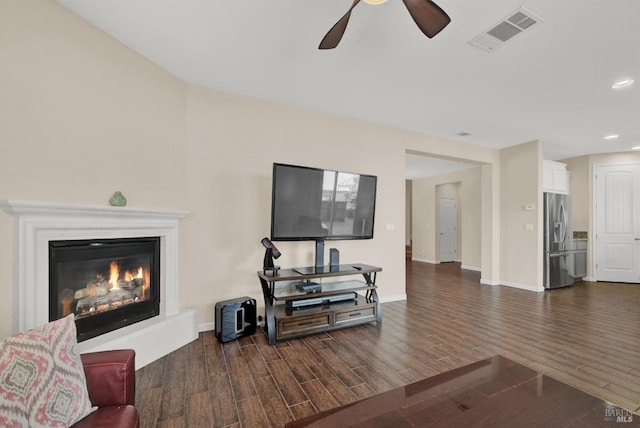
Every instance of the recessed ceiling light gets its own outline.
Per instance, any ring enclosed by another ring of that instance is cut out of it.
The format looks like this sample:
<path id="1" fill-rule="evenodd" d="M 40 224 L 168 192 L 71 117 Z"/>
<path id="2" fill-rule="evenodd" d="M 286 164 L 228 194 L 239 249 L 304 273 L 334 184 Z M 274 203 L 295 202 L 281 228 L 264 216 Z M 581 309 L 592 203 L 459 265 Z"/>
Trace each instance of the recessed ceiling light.
<path id="1" fill-rule="evenodd" d="M 634 83 L 634 80 L 629 78 L 625 79 L 623 79 L 615 82 L 611 87 L 614 89 L 619 89 L 630 86 L 631 85 Z"/>
<path id="2" fill-rule="evenodd" d="M 640 146 L 634 146 L 636 147 L 632 147 L 632 150 L 640 150 Z"/>
<path id="3" fill-rule="evenodd" d="M 617 134 L 611 134 L 604 137 L 605 140 L 614 140 L 619 138 L 619 135 Z"/>

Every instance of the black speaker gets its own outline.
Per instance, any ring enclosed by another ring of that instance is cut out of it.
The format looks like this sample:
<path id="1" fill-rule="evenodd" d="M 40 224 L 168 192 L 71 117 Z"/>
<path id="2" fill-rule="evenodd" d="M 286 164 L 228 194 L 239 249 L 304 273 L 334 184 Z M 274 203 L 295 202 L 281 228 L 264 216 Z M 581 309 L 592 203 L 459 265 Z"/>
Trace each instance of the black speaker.
<path id="1" fill-rule="evenodd" d="M 226 342 L 253 334 L 256 330 L 256 300 L 250 297 L 245 296 L 240 298 L 222 301 L 215 304 L 215 333 L 217 338 L 222 342 Z"/>
<path id="2" fill-rule="evenodd" d="M 325 245 L 324 241 L 320 240 L 317 240 L 316 243 L 315 265 L 316 268 L 322 268 L 324 265 L 324 249 Z"/>

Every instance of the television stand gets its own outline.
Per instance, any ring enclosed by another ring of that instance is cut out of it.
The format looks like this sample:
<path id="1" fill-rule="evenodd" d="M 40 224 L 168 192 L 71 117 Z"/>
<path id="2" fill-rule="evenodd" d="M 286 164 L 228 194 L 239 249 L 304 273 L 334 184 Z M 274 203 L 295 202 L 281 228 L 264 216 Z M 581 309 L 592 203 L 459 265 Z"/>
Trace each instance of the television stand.
<path id="1" fill-rule="evenodd" d="M 383 268 L 357 263 L 334 266 L 309 267 L 289 269 L 281 269 L 277 272 L 261 271 L 257 272 L 262 288 L 265 305 L 265 329 L 267 333 L 269 344 L 274 344 L 278 341 L 373 322 L 381 323 L 380 304 L 376 289 L 376 276 Z M 333 282 L 320 282 L 320 289 L 305 293 L 304 287 L 296 287 L 297 284 L 309 282 L 316 279 L 340 277 L 340 280 Z M 347 278 L 355 275 L 361 275 L 364 281 Z"/>

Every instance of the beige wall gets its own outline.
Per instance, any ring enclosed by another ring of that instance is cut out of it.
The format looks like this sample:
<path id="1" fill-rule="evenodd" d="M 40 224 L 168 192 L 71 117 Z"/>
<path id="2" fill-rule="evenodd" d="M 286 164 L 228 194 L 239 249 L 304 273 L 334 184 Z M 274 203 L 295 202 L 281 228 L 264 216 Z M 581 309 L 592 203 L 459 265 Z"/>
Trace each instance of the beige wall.
<path id="1" fill-rule="evenodd" d="M 410 246 L 411 242 L 412 230 L 411 231 L 412 223 L 412 180 L 406 180 L 405 195 L 406 200 L 405 201 L 405 243 Z"/>
<path id="2" fill-rule="evenodd" d="M 185 86 L 183 82 L 131 51 L 52 1 L 3 0 L 0 4 L 0 144 L 0 199 L 68 202 L 104 205 L 115 190 L 121 190 L 135 207 L 185 209 L 187 201 L 186 194 Z M 0 338 L 11 333 L 12 305 L 12 218 L 0 210 Z"/>
<path id="3" fill-rule="evenodd" d="M 412 189 L 412 259 L 432 263 L 436 263 L 439 261 L 437 256 L 436 249 L 435 229 L 436 227 L 436 211 L 435 207 L 436 197 L 436 184 L 430 182 L 428 178 L 413 180 Z"/>
<path id="4" fill-rule="evenodd" d="M 501 173 L 499 153 L 497 153 L 495 162 L 484 164 L 481 167 L 481 251 L 482 256 L 481 263 L 481 277 L 480 282 L 489 285 L 498 285 L 500 278 L 500 255 L 501 249 L 500 242 L 501 212 L 500 208 L 501 200 L 500 189 Z"/>
<path id="5" fill-rule="evenodd" d="M 378 264 L 385 269 L 378 277 L 380 297 L 387 300 L 404 297 L 405 184 L 404 157 L 407 148 L 451 156 L 462 153 L 483 158 L 492 150 L 446 140 L 250 99 L 185 84 L 50 0 L 30 1 L 11 0 L 0 3 L 0 90 L 0 198 L 104 205 L 115 190 L 121 190 L 128 198 L 130 207 L 181 209 L 191 212 L 180 229 L 180 296 L 183 306 L 197 308 L 201 325 L 212 323 L 214 302 L 247 294 L 262 300 L 255 272 L 261 267 L 263 250 L 258 241 L 269 233 L 271 163 L 276 161 L 318 166 L 379 175 L 375 239 L 368 241 L 343 241 L 327 244 L 340 250 L 342 260 Z M 12 217 L 2 212 L 0 218 L 0 337 L 11 332 L 12 270 Z M 284 255 L 278 261 L 283 267 L 311 264 L 314 249 L 312 242 L 278 244 Z"/>
<path id="6" fill-rule="evenodd" d="M 591 180 L 591 170 L 589 162 L 589 155 L 573 158 L 560 161 L 565 164 L 569 175 L 569 194 L 571 195 L 572 213 L 572 225 L 574 231 L 588 231 L 590 227 L 591 210 L 590 205 L 592 187 Z"/>
<path id="7" fill-rule="evenodd" d="M 417 155 L 421 155 L 455 161 L 467 161 L 475 164 L 494 163 L 498 161 L 497 157 L 499 150 L 494 148 L 455 141 L 446 138 L 434 136 L 428 136 L 412 133 L 407 135 L 403 142 L 408 153 Z"/>
<path id="8" fill-rule="evenodd" d="M 465 267 L 479 270 L 482 262 L 481 247 L 481 212 L 482 180 L 480 167 L 473 167 L 468 169 L 421 179 L 413 180 L 412 204 L 413 208 L 412 216 L 413 254 L 413 259 L 429 262 L 439 262 L 438 215 L 439 198 L 448 196 L 455 197 L 458 203 L 457 209 L 458 217 L 458 256 Z"/>
<path id="9" fill-rule="evenodd" d="M 189 290 L 182 301 L 199 310 L 201 323 L 211 321 L 213 304 L 217 301 L 244 295 L 261 297 L 256 272 L 261 266 L 264 250 L 259 241 L 270 233 L 271 175 L 273 162 L 297 164 L 378 175 L 376 214 L 373 240 L 357 241 L 326 241 L 326 260 L 329 246 L 338 248 L 342 262 L 360 262 L 382 266 L 384 270 L 378 277 L 381 299 L 403 298 L 405 293 L 404 260 L 404 208 L 405 204 L 404 147 L 392 143 L 387 129 L 359 122 L 292 108 L 197 87 L 189 87 L 187 129 L 189 144 L 188 167 L 188 194 L 190 215 L 186 220 L 183 236 L 190 267 L 181 275 Z M 315 248 L 313 242 L 277 242 L 282 255 L 277 264 L 287 267 L 312 265 Z"/>
<path id="10" fill-rule="evenodd" d="M 540 213 L 542 208 L 542 145 L 539 141 L 535 141 L 506 148 L 501 151 L 501 188 L 500 192 L 501 220 L 501 244 L 500 279 L 503 284 L 539 291 L 543 290 L 542 259 L 542 217 Z M 536 210 L 525 210 L 525 205 L 534 205 Z M 526 225 L 531 225 L 531 230 L 526 230 Z"/>

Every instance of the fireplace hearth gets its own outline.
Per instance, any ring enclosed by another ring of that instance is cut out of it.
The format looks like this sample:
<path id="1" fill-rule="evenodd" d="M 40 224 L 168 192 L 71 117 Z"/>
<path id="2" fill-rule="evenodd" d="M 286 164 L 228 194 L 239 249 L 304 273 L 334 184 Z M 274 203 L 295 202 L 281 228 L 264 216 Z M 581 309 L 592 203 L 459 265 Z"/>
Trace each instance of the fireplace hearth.
<path id="1" fill-rule="evenodd" d="M 49 321 L 49 294 L 50 280 L 49 245 L 51 241 L 119 240 L 159 237 L 159 315 L 105 333 L 79 343 L 78 347 L 81 353 L 130 348 L 136 350 L 136 368 L 142 367 L 199 337 L 196 310 L 180 305 L 178 265 L 178 237 L 179 223 L 188 213 L 181 211 L 159 210 L 125 207 L 99 206 L 16 200 L 0 200 L 0 209 L 13 217 L 13 252 L 12 329 L 15 333 L 39 326 Z M 123 270 L 130 270 L 123 264 L 120 274 L 125 281 Z M 107 254 L 108 264 L 116 257 Z M 131 265 L 140 263 L 132 260 Z"/>
<path id="2" fill-rule="evenodd" d="M 49 320 L 52 321 L 73 313 L 75 314 L 78 342 L 160 315 L 160 287 L 159 283 L 160 265 L 160 237 L 143 238 L 49 241 Z"/>

